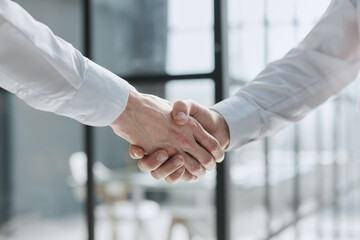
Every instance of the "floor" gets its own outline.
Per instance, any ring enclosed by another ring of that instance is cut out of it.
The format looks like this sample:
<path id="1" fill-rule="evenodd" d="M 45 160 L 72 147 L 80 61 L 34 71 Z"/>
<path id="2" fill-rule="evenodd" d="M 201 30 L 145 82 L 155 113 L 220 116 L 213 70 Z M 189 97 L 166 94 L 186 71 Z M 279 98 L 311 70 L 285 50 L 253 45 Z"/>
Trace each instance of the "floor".
<path id="1" fill-rule="evenodd" d="M 347 195 L 335 206 L 329 207 L 323 211 L 303 219 L 294 226 L 290 227 L 275 237 L 270 240 L 360 240 L 360 191 L 356 191 Z M 7 225 L 0 228 L 0 240 L 77 240 L 86 239 L 86 226 L 84 217 L 79 215 L 58 219 L 43 219 L 35 215 L 27 215 L 15 219 Z M 146 237 L 142 236 L 135 223 L 122 223 L 117 226 L 117 239 L 124 240 L 167 240 L 167 230 L 169 226 L 171 217 L 167 211 L 161 211 L 159 215 L 154 219 L 147 221 L 144 227 L 146 233 Z M 110 222 L 104 219 L 97 222 L 96 229 L 96 240 L 109 240 L 113 239 L 113 233 Z M 172 240 L 188 240 L 186 229 L 179 225 L 174 230 L 172 236 Z M 209 226 L 199 223 L 194 223 L 193 227 L 198 228 L 199 232 L 204 232 L 208 231 Z M 211 236 L 202 237 L 198 235 L 190 240 L 216 240 Z M 232 240 L 255 240 L 256 238 L 249 236 L 243 237 L 236 237 Z M 248 224 L 257 224 L 252 222 Z"/>
<path id="2" fill-rule="evenodd" d="M 342 198 L 339 203 L 316 214 L 302 220 L 295 226 L 289 228 L 277 236 L 270 240 L 287 240 L 291 239 L 298 240 L 360 240 L 360 191 L 354 191 Z"/>
<path id="3" fill-rule="evenodd" d="M 0 240 L 79 240 L 86 239 L 86 225 L 84 217 L 79 215 L 54 220 L 52 219 L 43 219 L 35 215 L 28 215 L 14 220 L 9 224 L 0 228 Z M 116 231 L 117 237 L 118 240 L 158 240 L 167 239 L 171 216 L 166 211 L 162 211 L 157 217 L 146 222 L 144 228 L 145 235 L 136 227 L 136 223 L 132 222 L 125 222 L 118 224 Z M 113 240 L 113 230 L 110 220 L 98 219 L 96 225 L 95 231 L 97 240 Z M 183 240 L 188 239 L 187 231 L 184 226 L 178 225 L 173 230 L 171 236 L 171 240 Z M 208 237 L 204 238 L 200 236 L 195 236 L 192 240 L 198 240 L 213 239 Z"/>

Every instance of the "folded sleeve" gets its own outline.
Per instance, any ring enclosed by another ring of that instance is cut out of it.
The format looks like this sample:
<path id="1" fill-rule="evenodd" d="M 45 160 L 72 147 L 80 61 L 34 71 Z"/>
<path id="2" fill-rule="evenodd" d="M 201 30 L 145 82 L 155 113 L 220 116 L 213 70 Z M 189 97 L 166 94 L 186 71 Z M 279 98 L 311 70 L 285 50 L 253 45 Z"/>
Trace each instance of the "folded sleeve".
<path id="1" fill-rule="evenodd" d="M 72 118 L 84 124 L 95 126 L 106 126 L 113 122 L 123 111 L 126 105 L 130 87 L 128 83 L 124 80 L 86 58 L 70 44 L 58 37 L 45 25 L 35 20 L 19 5 L 9 0 L 0 0 L 0 86 L 10 92 L 15 94 L 31 106 L 37 109 L 54 113 Z"/>
<path id="2" fill-rule="evenodd" d="M 353 1 L 345 0 L 334 0 L 324 15 L 304 40 L 281 59 L 269 64 L 255 79 L 240 90 L 233 96 L 212 107 L 223 116 L 229 125 L 230 133 L 230 144 L 228 149 L 232 149 L 273 134 L 293 122 L 301 119 L 309 112 L 331 97 L 336 95 L 351 82 L 355 79 L 360 68 L 359 30 L 357 19 L 357 7 Z"/>

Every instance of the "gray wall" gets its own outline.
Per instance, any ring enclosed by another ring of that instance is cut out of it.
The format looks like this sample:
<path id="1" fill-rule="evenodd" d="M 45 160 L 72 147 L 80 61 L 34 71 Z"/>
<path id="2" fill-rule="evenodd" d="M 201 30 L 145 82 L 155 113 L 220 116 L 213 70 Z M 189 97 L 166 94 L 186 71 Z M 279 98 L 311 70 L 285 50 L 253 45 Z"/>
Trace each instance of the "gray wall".
<path id="1" fill-rule="evenodd" d="M 10 102 L 11 116 L 11 153 L 12 157 L 11 162 L 11 187 L 12 211 L 13 215 L 28 213 L 37 213 L 41 215 L 49 217 L 70 213 L 81 209 L 78 202 L 74 199 L 71 189 L 67 186 L 66 180 L 70 173 L 68 165 L 68 160 L 71 154 L 82 149 L 82 126 L 73 120 L 47 113 L 34 110 L 17 98 L 12 97 Z"/>
<path id="2" fill-rule="evenodd" d="M 37 20 L 49 26 L 52 31 L 57 35 L 63 38 L 67 41 L 71 43 L 76 49 L 82 50 L 82 36 L 83 32 L 82 25 L 82 17 L 81 0 L 15 0 L 25 9 Z"/>

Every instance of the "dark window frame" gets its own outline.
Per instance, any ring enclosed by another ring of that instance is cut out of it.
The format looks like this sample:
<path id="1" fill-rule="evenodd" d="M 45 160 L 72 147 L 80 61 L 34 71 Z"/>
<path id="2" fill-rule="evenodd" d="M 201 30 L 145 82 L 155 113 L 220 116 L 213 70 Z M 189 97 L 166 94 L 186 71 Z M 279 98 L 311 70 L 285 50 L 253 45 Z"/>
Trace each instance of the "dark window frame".
<path id="1" fill-rule="evenodd" d="M 132 84 L 137 83 L 155 82 L 165 83 L 169 81 L 179 79 L 183 80 L 204 79 L 212 79 L 215 84 L 215 101 L 218 102 L 222 100 L 224 96 L 224 83 L 223 79 L 225 75 L 223 66 L 224 64 L 224 43 L 223 26 L 226 26 L 227 17 L 225 15 L 225 1 L 218 0 L 214 0 L 214 60 L 215 64 L 214 69 L 211 73 L 176 75 L 161 74 L 157 75 L 140 75 L 122 76 Z M 217 239 L 222 240 L 230 240 L 228 207 L 227 189 L 228 185 L 226 181 L 226 160 L 217 167 L 216 196 L 216 213 Z M 95 222 L 94 213 L 94 177 L 91 170 L 94 162 L 94 140 L 92 127 L 87 126 L 84 133 L 85 147 L 85 151 L 88 155 L 87 172 L 87 196 L 86 207 L 88 234 L 88 240 L 95 240 L 94 227 Z M 84 30 L 83 34 L 84 48 L 84 55 L 91 59 L 92 57 L 92 17 L 91 0 L 84 0 L 83 5 L 83 17 Z"/>

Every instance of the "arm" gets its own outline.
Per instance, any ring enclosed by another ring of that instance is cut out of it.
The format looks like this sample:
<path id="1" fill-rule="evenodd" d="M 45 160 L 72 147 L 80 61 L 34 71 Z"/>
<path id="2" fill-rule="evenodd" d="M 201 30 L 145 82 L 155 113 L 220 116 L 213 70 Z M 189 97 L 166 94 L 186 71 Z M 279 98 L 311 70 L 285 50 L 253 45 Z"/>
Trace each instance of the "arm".
<path id="1" fill-rule="evenodd" d="M 235 95 L 217 104 L 212 108 L 224 118 L 230 130 L 230 141 L 228 149 L 233 149 L 255 140 L 271 135 L 290 124 L 303 118 L 308 113 L 331 97 L 336 95 L 352 81 L 354 80 L 360 68 L 360 51 L 359 28 L 357 20 L 357 9 L 354 1 L 344 0 L 334 0 L 324 16 L 297 48 L 293 49 L 280 60 L 269 64 L 253 81 L 243 88 Z M 132 145 L 132 151 L 139 151 L 138 155 L 141 155 L 141 149 L 134 150 Z M 182 112 L 186 113 L 191 112 L 191 108 Z M 140 160 L 145 164 L 144 160 Z"/>
<path id="2" fill-rule="evenodd" d="M 0 0 L 0 86 L 22 99 L 31 106 L 37 109 L 73 118 L 84 124 L 95 126 L 106 126 L 110 124 L 116 133 L 130 142 L 142 146 L 146 151 L 151 152 L 161 148 L 173 153 L 182 154 L 188 170 L 198 177 L 205 173 L 205 169 L 213 169 L 215 165 L 215 159 L 222 155 L 220 148 L 216 140 L 206 133 L 196 121 L 190 121 L 187 126 L 180 128 L 170 121 L 171 106 L 163 100 L 151 96 L 140 94 L 125 81 L 86 58 L 70 44 L 54 35 L 48 27 L 36 21 L 22 8 L 17 4 L 9 0 Z"/>
<path id="3" fill-rule="evenodd" d="M 224 117 L 229 126 L 231 140 L 228 149 L 233 149 L 255 140 L 261 139 L 266 136 L 272 135 L 292 123 L 300 120 L 312 110 L 330 98 L 338 94 L 351 82 L 355 79 L 360 68 L 360 47 L 358 19 L 356 6 L 350 0 L 334 0 L 325 14 L 299 46 L 293 49 L 280 60 L 269 64 L 255 79 L 233 96 L 212 107 Z"/>
<path id="4" fill-rule="evenodd" d="M 208 133 L 212 135 L 218 140 L 220 145 L 223 149 L 228 146 L 230 139 L 229 129 L 227 123 L 221 115 L 215 111 L 204 107 L 190 100 L 186 101 L 178 101 L 173 105 L 172 114 L 172 120 L 178 125 L 183 125 L 187 123 L 189 116 L 195 118 L 205 129 Z M 129 147 L 130 156 L 135 159 L 140 159 L 138 163 L 139 167 L 142 171 L 150 171 L 153 176 L 158 179 L 163 177 L 168 183 L 172 184 L 176 183 L 181 179 L 188 182 L 191 182 L 197 179 L 190 174 L 186 174 L 180 175 L 177 168 L 174 163 L 179 156 L 173 156 L 172 154 L 162 150 L 156 152 L 146 156 L 142 148 L 132 145 Z M 223 161 L 223 156 L 216 161 L 219 162 Z M 172 156 L 168 161 L 169 155 Z"/>
<path id="5" fill-rule="evenodd" d="M 158 149 L 164 149 L 171 155 L 181 154 L 184 159 L 184 165 L 189 172 L 196 176 L 201 176 L 206 173 L 204 167 L 208 170 L 214 169 L 216 165 L 215 160 L 223 157 L 223 152 L 217 140 L 207 133 L 197 121 L 191 118 L 182 126 L 175 124 L 171 118 L 172 103 L 154 96 L 138 93 L 135 89 L 131 89 L 128 103 L 124 112 L 110 125 L 116 134 L 132 143 L 144 147 L 145 154 L 153 152 Z"/>
<path id="6" fill-rule="evenodd" d="M 130 88 L 127 82 L 86 58 L 70 44 L 54 35 L 48 27 L 32 18 L 26 11 L 17 4 L 8 0 L 0 0 L 0 86 L 10 92 L 15 94 L 31 106 L 37 109 L 73 118 L 84 124 L 95 126 L 106 126 L 113 122 L 125 108 Z"/>

